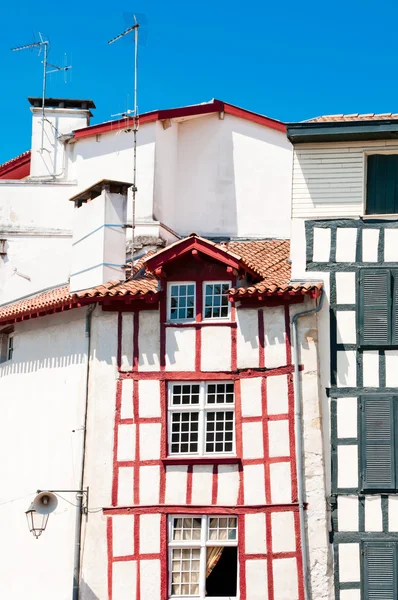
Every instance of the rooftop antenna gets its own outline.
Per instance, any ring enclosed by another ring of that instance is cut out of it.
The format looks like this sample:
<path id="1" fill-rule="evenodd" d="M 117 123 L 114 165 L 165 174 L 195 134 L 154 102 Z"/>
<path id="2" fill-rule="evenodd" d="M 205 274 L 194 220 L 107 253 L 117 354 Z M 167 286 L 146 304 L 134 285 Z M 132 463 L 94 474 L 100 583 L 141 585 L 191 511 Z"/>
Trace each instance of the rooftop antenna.
<path id="1" fill-rule="evenodd" d="M 131 277 L 133 277 L 134 259 L 135 229 L 135 208 L 137 187 L 136 186 L 136 174 L 137 144 L 137 133 L 139 125 L 138 107 L 137 103 L 138 83 L 138 36 L 139 24 L 137 21 L 136 15 L 134 13 L 134 25 L 133 25 L 109 41 L 108 44 L 111 44 L 133 32 L 134 32 L 134 105 L 133 110 L 128 109 L 123 115 L 127 118 L 132 114 L 133 116 L 133 174 L 132 197 L 132 236 L 131 259 Z"/>
<path id="2" fill-rule="evenodd" d="M 41 144 L 40 154 L 42 154 L 44 149 L 44 134 L 45 112 L 45 99 L 46 93 L 47 75 L 51 73 L 64 71 L 65 72 L 73 67 L 66 65 L 62 67 L 48 63 L 49 41 L 43 38 L 42 34 L 39 31 L 39 40 L 32 43 L 11 48 L 12 51 L 17 51 L 38 48 L 39 56 L 40 56 L 43 50 L 43 58 L 42 62 L 43 66 L 42 100 L 42 121 Z M 52 70 L 47 70 L 49 66 Z"/>

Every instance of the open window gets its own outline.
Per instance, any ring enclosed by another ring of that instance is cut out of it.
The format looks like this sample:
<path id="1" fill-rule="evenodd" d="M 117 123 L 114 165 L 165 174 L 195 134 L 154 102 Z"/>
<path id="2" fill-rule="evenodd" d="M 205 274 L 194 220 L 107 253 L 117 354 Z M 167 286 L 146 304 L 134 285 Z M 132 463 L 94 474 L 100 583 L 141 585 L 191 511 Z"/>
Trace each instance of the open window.
<path id="1" fill-rule="evenodd" d="M 175 515 L 170 518 L 169 527 L 170 575 L 170 598 L 185 598 L 194 597 L 201 600 L 218 600 L 222 598 L 237 599 L 237 582 L 238 564 L 237 545 L 238 541 L 237 522 L 237 517 L 231 516 L 209 516 Z"/>

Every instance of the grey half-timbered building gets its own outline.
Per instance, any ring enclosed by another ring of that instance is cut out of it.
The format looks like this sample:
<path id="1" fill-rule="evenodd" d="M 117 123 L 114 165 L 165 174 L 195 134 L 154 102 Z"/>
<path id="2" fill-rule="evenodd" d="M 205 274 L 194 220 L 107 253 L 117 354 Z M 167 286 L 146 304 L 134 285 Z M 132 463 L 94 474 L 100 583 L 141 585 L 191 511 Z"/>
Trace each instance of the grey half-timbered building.
<path id="1" fill-rule="evenodd" d="M 288 125 L 288 136 L 295 148 L 294 158 L 292 214 L 292 278 L 306 277 L 325 281 L 325 298 L 319 320 L 319 336 L 323 430 L 328 500 L 330 508 L 330 531 L 336 600 L 398 600 L 398 139 L 398 115 L 335 115 Z"/>

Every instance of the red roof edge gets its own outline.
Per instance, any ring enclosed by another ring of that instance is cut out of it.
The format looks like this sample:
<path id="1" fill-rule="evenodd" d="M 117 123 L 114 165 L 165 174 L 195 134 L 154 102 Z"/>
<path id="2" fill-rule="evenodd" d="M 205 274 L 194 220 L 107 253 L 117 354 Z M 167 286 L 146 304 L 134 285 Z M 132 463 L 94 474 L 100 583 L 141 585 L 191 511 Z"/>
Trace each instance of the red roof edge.
<path id="1" fill-rule="evenodd" d="M 8 161 L 0 166 L 0 179 L 14 180 L 18 180 L 27 177 L 30 173 L 31 152 L 30 150 Z"/>
<path id="2" fill-rule="evenodd" d="M 209 114 L 219 112 L 223 112 L 258 124 L 282 132 L 286 132 L 286 125 L 280 121 L 243 109 L 216 99 L 211 102 L 197 105 L 192 105 L 173 109 L 159 110 L 148 112 L 139 116 L 139 121 L 141 125 L 147 123 L 175 118 L 179 118 Z M 133 124 L 133 118 L 125 118 L 115 121 L 107 122 L 74 131 L 74 137 L 76 140 L 123 129 Z"/>
<path id="3" fill-rule="evenodd" d="M 164 265 L 177 259 L 192 251 L 200 252 L 233 268 L 238 269 L 243 266 L 241 260 L 229 252 L 217 247 L 215 244 L 208 241 L 193 234 L 174 243 L 149 258 L 145 263 L 147 270 L 156 273 L 157 269 L 161 269 Z M 247 266 L 244 270 L 250 270 Z"/>

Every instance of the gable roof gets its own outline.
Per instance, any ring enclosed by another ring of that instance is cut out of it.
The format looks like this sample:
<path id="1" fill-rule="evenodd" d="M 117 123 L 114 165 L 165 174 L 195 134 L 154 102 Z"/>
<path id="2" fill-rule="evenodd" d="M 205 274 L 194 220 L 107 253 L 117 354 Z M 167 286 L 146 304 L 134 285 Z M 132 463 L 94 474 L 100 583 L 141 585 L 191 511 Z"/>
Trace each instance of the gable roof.
<path id="1" fill-rule="evenodd" d="M 139 115 L 139 121 L 140 125 L 157 121 L 163 121 L 169 119 L 186 119 L 192 117 L 215 113 L 223 113 L 235 116 L 281 132 L 286 132 L 286 125 L 281 121 L 229 104 L 217 99 L 214 99 L 209 102 L 195 105 L 190 105 L 178 108 L 162 110 L 156 110 Z M 77 140 L 108 132 L 120 130 L 133 125 L 133 119 L 129 117 L 113 121 L 109 121 L 77 130 L 74 133 L 74 138 Z"/>
<path id="2" fill-rule="evenodd" d="M 291 270 L 289 261 L 290 244 L 288 240 L 237 241 L 216 243 L 193 234 L 158 251 L 152 250 L 138 260 L 134 267 L 133 276 L 126 281 L 114 281 L 86 290 L 70 294 L 68 285 L 63 285 L 34 295 L 28 298 L 0 307 L 0 323 L 10 323 L 83 306 L 95 302 L 105 303 L 111 299 L 131 302 L 137 300 L 155 302 L 162 289 L 162 282 L 153 271 L 166 262 L 167 252 L 175 256 L 184 255 L 188 248 L 204 253 L 210 249 L 214 251 L 213 259 L 224 261 L 229 259 L 243 269 L 255 274 L 258 281 L 248 286 L 230 289 L 230 300 L 245 297 L 281 296 L 286 297 L 308 295 L 317 298 L 322 288 L 322 282 L 290 282 Z"/>

